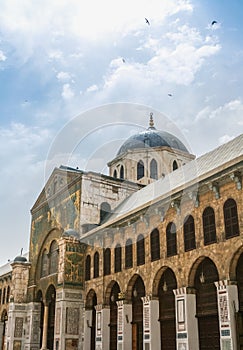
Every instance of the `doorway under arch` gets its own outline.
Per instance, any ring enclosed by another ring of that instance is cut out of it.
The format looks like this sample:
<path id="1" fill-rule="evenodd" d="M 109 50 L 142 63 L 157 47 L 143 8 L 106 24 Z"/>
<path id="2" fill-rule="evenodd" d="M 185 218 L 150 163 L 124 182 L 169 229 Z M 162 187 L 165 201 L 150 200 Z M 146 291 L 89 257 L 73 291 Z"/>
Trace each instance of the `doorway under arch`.
<path id="1" fill-rule="evenodd" d="M 56 291 L 54 286 L 52 285 L 50 285 L 47 290 L 46 295 L 46 300 L 48 307 L 48 322 L 47 341 L 47 347 L 49 350 L 53 350 L 54 348 L 54 335 L 55 319 L 55 315 L 56 295 Z"/>
<path id="2" fill-rule="evenodd" d="M 198 266 L 196 272 L 194 281 L 194 285 L 196 289 L 196 316 L 198 319 L 199 343 L 199 349 L 203 350 L 220 349 L 220 337 L 218 315 L 217 294 L 216 287 L 214 283 L 219 280 L 218 272 L 216 267 L 213 261 L 208 258 L 204 258 Z"/>
<path id="3" fill-rule="evenodd" d="M 88 309 L 92 311 L 92 314 L 91 325 L 89 325 L 90 331 L 90 350 L 95 350 L 95 346 L 96 330 L 96 312 L 95 307 L 97 304 L 97 296 L 94 290 L 93 289 L 89 291 L 89 292 L 86 299 L 86 309 Z"/>

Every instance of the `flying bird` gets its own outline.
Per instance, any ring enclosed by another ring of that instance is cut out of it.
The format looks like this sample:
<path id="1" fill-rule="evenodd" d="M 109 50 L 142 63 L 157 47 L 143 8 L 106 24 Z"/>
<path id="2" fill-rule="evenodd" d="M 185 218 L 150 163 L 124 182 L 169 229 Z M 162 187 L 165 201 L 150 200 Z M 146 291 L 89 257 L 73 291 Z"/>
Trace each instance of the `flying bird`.
<path id="1" fill-rule="evenodd" d="M 217 21 L 215 20 L 214 19 L 211 23 L 212 27 L 214 24 L 217 24 Z"/>
<path id="2" fill-rule="evenodd" d="M 123 63 L 125 63 L 126 62 L 124 58 L 122 58 Z"/>
<path id="3" fill-rule="evenodd" d="M 168 93 L 168 96 L 172 97 L 172 94 L 170 93 Z"/>
<path id="4" fill-rule="evenodd" d="M 150 23 L 148 19 L 146 18 L 145 17 L 146 24 L 150 25 Z"/>

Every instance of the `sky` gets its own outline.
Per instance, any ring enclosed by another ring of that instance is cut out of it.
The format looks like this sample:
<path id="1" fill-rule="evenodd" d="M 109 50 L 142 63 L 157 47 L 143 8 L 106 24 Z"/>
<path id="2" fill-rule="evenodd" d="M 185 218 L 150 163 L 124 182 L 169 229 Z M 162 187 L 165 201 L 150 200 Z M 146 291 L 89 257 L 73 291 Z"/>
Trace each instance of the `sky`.
<path id="1" fill-rule="evenodd" d="M 243 4 L 241 0 L 135 0 L 131 1 L 97 0 L 48 0 L 37 1 L 25 0 L 0 0 L 0 133 L 1 177 L 0 196 L 1 228 L 0 265 L 20 254 L 22 247 L 24 252 L 28 251 L 31 219 L 30 211 L 54 167 L 58 167 L 62 164 L 105 173 L 107 161 L 114 158 L 122 142 L 134 133 L 148 126 L 150 112 L 153 112 L 155 127 L 175 134 L 186 144 L 191 153 L 199 156 L 230 140 L 243 132 L 243 25 L 242 16 Z"/>

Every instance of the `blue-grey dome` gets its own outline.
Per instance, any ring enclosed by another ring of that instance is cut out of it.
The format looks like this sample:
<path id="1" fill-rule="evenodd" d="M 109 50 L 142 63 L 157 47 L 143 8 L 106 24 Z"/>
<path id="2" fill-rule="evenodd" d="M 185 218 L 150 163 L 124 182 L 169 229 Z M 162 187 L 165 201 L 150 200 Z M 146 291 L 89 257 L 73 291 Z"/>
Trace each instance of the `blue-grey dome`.
<path id="1" fill-rule="evenodd" d="M 69 236 L 69 237 L 71 236 L 79 239 L 80 237 L 78 233 L 78 232 L 73 229 L 69 229 L 65 231 L 64 230 L 63 236 Z"/>
<path id="2" fill-rule="evenodd" d="M 158 130 L 157 131 L 155 127 L 151 126 L 148 129 L 132 136 L 127 139 L 120 148 L 116 156 L 123 154 L 129 150 L 149 148 L 159 147 L 163 146 L 189 153 L 187 149 L 183 143 L 175 136 L 167 132 Z"/>
<path id="3" fill-rule="evenodd" d="M 27 261 L 26 257 L 22 256 L 17 256 L 16 258 L 15 256 L 14 262 L 22 263 L 27 262 Z"/>

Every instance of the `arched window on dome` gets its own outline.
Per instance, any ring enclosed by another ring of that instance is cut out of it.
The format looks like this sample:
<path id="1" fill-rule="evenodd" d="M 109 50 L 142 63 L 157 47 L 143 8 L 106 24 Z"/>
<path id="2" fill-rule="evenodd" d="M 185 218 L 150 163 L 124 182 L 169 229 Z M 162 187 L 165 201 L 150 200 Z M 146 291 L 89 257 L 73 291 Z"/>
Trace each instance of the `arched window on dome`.
<path id="1" fill-rule="evenodd" d="M 124 179 L 124 167 L 125 166 L 121 165 L 120 172 L 120 179 Z"/>
<path id="2" fill-rule="evenodd" d="M 140 160 L 137 164 L 137 180 L 138 180 L 144 177 L 144 164 L 142 160 Z"/>
<path id="3" fill-rule="evenodd" d="M 113 173 L 113 177 L 116 178 L 117 178 L 117 170 L 115 169 Z"/>
<path id="4" fill-rule="evenodd" d="M 175 159 L 173 162 L 173 171 L 177 169 L 178 169 L 178 165 Z"/>
<path id="5" fill-rule="evenodd" d="M 152 159 L 150 163 L 150 178 L 155 179 L 157 180 L 158 178 L 157 161 L 154 159 Z"/>

